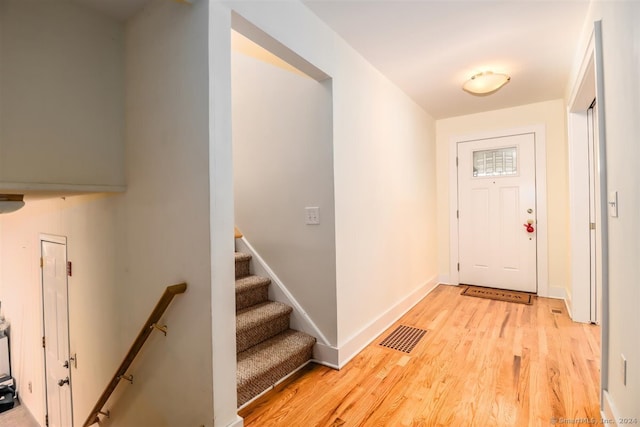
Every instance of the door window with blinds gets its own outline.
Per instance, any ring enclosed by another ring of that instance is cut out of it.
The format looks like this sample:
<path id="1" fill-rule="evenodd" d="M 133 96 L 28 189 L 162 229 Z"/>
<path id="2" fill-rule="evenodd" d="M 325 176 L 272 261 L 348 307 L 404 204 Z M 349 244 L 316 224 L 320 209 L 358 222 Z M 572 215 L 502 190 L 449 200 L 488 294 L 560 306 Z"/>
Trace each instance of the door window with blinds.
<path id="1" fill-rule="evenodd" d="M 506 147 L 496 149 L 473 151 L 473 177 L 486 177 L 509 176 L 517 175 L 517 147 Z"/>

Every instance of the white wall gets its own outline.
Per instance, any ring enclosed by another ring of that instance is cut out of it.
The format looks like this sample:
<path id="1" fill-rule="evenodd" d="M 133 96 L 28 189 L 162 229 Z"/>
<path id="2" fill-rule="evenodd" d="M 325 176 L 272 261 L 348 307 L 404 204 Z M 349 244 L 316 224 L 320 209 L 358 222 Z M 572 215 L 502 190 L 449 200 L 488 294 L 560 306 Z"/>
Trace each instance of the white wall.
<path id="1" fill-rule="evenodd" d="M 548 256 L 549 288 L 561 288 L 569 292 L 570 286 L 568 215 L 569 210 L 568 199 L 568 166 L 565 109 L 563 100 L 554 100 L 511 108 L 438 120 L 436 126 L 437 131 L 438 197 L 437 209 L 438 215 L 438 265 L 443 281 L 447 281 L 450 274 L 450 255 L 449 229 L 450 225 L 449 196 L 449 167 L 450 163 L 449 152 L 452 137 L 497 130 L 512 129 L 541 124 L 546 126 L 547 174 Z"/>
<path id="2" fill-rule="evenodd" d="M 604 100 L 599 101 L 600 108 L 604 108 L 606 131 L 607 180 L 608 188 L 603 192 L 618 191 L 619 218 L 608 218 L 609 276 L 609 316 L 608 321 L 609 343 L 602 348 L 603 354 L 609 358 L 608 383 L 603 385 L 608 393 L 607 397 L 618 417 L 640 419 L 640 336 L 638 332 L 640 321 L 640 288 L 638 284 L 640 277 L 640 250 L 637 224 L 640 210 L 640 197 L 637 184 L 640 180 L 640 171 L 638 167 L 640 131 L 640 84 L 637 77 L 640 73 L 640 3 L 594 1 L 591 5 L 582 40 L 585 47 L 592 31 L 594 20 L 602 20 L 602 28 L 604 71 Z M 621 354 L 627 358 L 627 385 L 623 384 L 621 370 Z M 576 66 L 569 88 L 577 78 L 579 62 L 584 54 L 584 50 L 578 50 L 576 57 Z"/>
<path id="3" fill-rule="evenodd" d="M 161 322 L 168 324 L 168 337 L 154 332 L 128 373 L 134 374 L 134 384 L 123 383 L 106 406 L 113 416 L 102 424 L 121 427 L 150 425 L 159 426 L 213 426 L 212 310 L 209 185 L 208 36 L 207 2 L 201 1 L 189 6 L 158 0 L 151 3 L 125 26 L 124 43 L 126 94 L 126 157 L 127 193 L 115 196 L 87 196 L 39 201 L 27 200 L 27 206 L 18 212 L 2 216 L 0 299 L 16 334 L 12 349 L 23 401 L 43 425 L 44 416 L 40 338 L 42 331 L 39 288 L 38 233 L 50 233 L 68 236 L 69 259 L 74 262 L 74 275 L 69 281 L 71 351 L 78 354 L 78 369 L 73 371 L 74 419 L 80 425 L 115 371 L 166 286 L 184 281 L 188 283 L 187 293 L 177 296 Z M 29 394 L 25 383 L 33 381 L 33 393 Z M 232 343 L 221 342 L 235 356 Z M 232 230 L 230 226 L 228 246 L 232 247 Z M 227 268 L 233 270 L 231 250 Z M 235 397 L 234 390 L 225 391 Z M 224 327 L 233 330 L 233 323 Z"/>
<path id="4" fill-rule="evenodd" d="M 309 78 L 234 51 L 232 56 L 233 131 L 235 214 L 236 224 L 251 244 L 277 275 L 334 347 L 336 344 L 337 332 L 333 160 L 331 114 L 331 81 L 327 80 L 321 83 Z M 308 206 L 320 207 L 321 225 L 305 225 L 304 209 Z"/>
<path id="5" fill-rule="evenodd" d="M 141 356 L 132 369 L 136 378 L 133 387 L 123 386 L 124 392 L 112 407 L 116 415 L 109 424 L 120 427 L 149 425 L 162 426 L 213 425 L 210 240 L 209 229 L 208 93 L 207 38 L 208 30 L 207 3 L 203 1 L 188 5 L 156 0 L 126 24 L 125 36 L 126 150 L 128 188 L 118 209 L 119 257 L 118 290 L 121 324 L 120 349 L 126 351 L 166 286 L 184 281 L 188 284 L 187 292 L 175 299 L 165 318 L 169 331 L 168 335 L 154 334 L 147 344 L 150 349 Z"/>
<path id="6" fill-rule="evenodd" d="M 2 274 L 0 278 L 0 297 L 4 314 L 11 324 L 11 362 L 22 404 L 26 406 L 40 424 L 44 427 L 44 364 L 41 340 L 43 330 L 41 303 L 42 299 L 39 261 L 40 255 L 39 233 L 67 236 L 68 259 L 73 262 L 73 275 L 69 280 L 70 352 L 78 354 L 78 368 L 71 371 L 73 385 L 74 417 L 77 423 L 83 422 L 95 401 L 95 395 L 101 392 L 123 356 L 119 344 L 120 338 L 115 263 L 117 251 L 114 199 L 104 196 L 82 196 L 29 202 L 22 210 L 1 216 L 2 231 Z M 27 388 L 32 383 L 32 392 Z"/>
<path id="7" fill-rule="evenodd" d="M 314 15 L 302 3 L 288 2 L 230 2 L 213 12 L 226 17 L 232 9 L 333 78 L 333 138 L 336 227 L 336 260 L 338 319 L 337 343 L 339 347 L 346 349 L 340 356 L 342 362 L 374 337 L 399 312 L 393 311 L 416 293 L 420 295 L 433 285 L 437 276 L 435 199 L 435 144 L 433 119 L 394 86 Z M 216 184 L 225 191 L 232 183 L 230 174 Z M 228 53 L 222 48 L 212 53 L 224 59 Z M 223 147 L 230 142 L 219 138 L 213 143 Z M 228 84 L 214 75 L 214 86 Z M 223 69 L 230 66 L 220 61 L 219 66 Z"/>
<path id="8" fill-rule="evenodd" d="M 54 2 L 38 0 L 0 0 L 0 92 L 0 188 L 13 188 L 17 185 L 41 186 L 62 185 L 68 187 L 75 185 L 112 186 L 124 186 L 124 144 L 122 28 L 121 24 L 71 2 Z"/>

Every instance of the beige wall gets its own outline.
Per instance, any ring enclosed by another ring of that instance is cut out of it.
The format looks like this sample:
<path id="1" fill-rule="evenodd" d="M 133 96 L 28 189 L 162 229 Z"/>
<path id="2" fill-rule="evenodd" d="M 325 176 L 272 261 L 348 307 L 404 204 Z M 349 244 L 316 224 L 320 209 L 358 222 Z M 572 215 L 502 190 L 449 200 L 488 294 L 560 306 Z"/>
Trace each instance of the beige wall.
<path id="1" fill-rule="evenodd" d="M 568 170 L 566 124 L 566 114 L 563 100 L 554 100 L 511 108 L 439 120 L 436 124 L 437 156 L 437 195 L 438 245 L 438 265 L 442 281 L 448 281 L 450 276 L 450 238 L 449 185 L 450 145 L 452 137 L 497 130 L 505 130 L 541 124 L 546 126 L 547 174 L 548 255 L 549 288 L 562 288 L 567 291 L 570 286 L 568 216 Z"/>
<path id="2" fill-rule="evenodd" d="M 0 8 L 0 92 L 0 188 L 25 183 L 33 187 L 57 185 L 69 187 L 74 185 L 111 186 L 124 186 L 124 120 L 123 41 L 122 24 L 72 2 L 56 2 L 37 0 L 1 0 Z"/>
<path id="3" fill-rule="evenodd" d="M 128 188 L 118 209 L 118 279 L 119 314 L 121 318 L 120 349 L 129 347 L 165 286 L 185 281 L 189 286 L 186 293 L 177 297 L 164 318 L 170 330 L 166 338 L 160 334 L 154 334 L 148 344 L 150 348 L 135 364 L 136 388 L 123 386 L 123 393 L 113 408 L 119 418 L 113 417 L 109 425 L 121 427 L 149 425 L 160 426 L 200 425 L 211 426 L 213 422 L 212 321 L 211 299 L 209 173 L 208 69 L 207 42 L 208 29 L 207 2 L 201 1 L 188 5 L 156 0 L 128 22 L 125 31 L 126 149 Z M 175 401 L 167 399 L 167 390 L 180 391 Z"/>
<path id="4" fill-rule="evenodd" d="M 20 211 L 2 216 L 1 221 L 3 233 L 0 242 L 2 249 L 0 287 L 3 313 L 11 324 L 11 354 L 12 372 L 15 377 L 22 402 L 43 427 L 45 414 L 44 395 L 44 363 L 41 342 L 43 328 L 41 303 L 42 299 L 39 262 L 40 254 L 39 233 L 67 236 L 68 259 L 74 263 L 73 276 L 69 278 L 70 353 L 78 353 L 79 367 L 71 371 L 73 385 L 74 417 L 79 424 L 96 401 L 91 401 L 108 382 L 122 356 L 120 342 L 115 260 L 117 251 L 116 240 L 116 226 L 113 198 L 102 196 L 84 196 L 61 199 L 30 201 Z"/>
<path id="5" fill-rule="evenodd" d="M 28 198 L 24 209 L 1 217 L 0 301 L 13 326 L 12 357 L 23 403 L 44 426 L 43 366 L 40 339 L 42 329 L 38 235 L 44 233 L 67 236 L 68 255 L 75 269 L 69 281 L 70 351 L 78 355 L 78 367 L 72 370 L 74 425 L 81 425 L 130 346 L 166 286 L 185 281 L 189 290 L 175 299 L 161 321 L 168 325 L 168 335 L 153 333 L 129 372 L 134 375 L 134 384 L 122 383 L 106 408 L 111 410 L 111 419 L 103 421 L 103 426 L 134 427 L 149 425 L 161 427 L 213 425 L 212 307 L 209 186 L 208 35 L 207 2 L 201 1 L 189 6 L 156 0 L 127 24 L 123 35 L 125 89 L 127 193 L 116 195 L 81 196 L 35 201 Z M 235 358 L 234 346 L 222 341 L 226 350 Z M 228 270 L 233 270 L 233 254 L 229 249 Z M 232 227 L 229 227 L 228 247 L 232 247 Z M 27 383 L 32 381 L 33 393 L 29 393 Z M 63 15 L 64 1 L 56 13 Z M 225 392 L 235 397 L 231 386 Z M 233 323 L 224 327 L 233 331 Z"/>

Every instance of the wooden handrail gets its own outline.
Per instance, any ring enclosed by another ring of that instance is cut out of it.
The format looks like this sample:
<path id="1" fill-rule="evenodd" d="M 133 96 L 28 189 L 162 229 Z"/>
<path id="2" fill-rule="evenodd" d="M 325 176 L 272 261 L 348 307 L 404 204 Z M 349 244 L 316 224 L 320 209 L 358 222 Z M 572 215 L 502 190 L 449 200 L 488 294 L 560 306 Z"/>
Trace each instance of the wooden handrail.
<path id="1" fill-rule="evenodd" d="M 234 231 L 235 237 L 236 239 L 244 237 L 241 231 L 236 227 L 238 226 L 234 226 Z"/>
<path id="2" fill-rule="evenodd" d="M 82 427 L 88 427 L 100 421 L 99 415 L 103 414 L 102 409 L 119 383 L 120 379 L 128 379 L 125 375 L 128 369 L 151 333 L 153 329 L 158 328 L 157 323 L 175 296 L 185 292 L 187 287 L 186 282 L 166 287 L 166 289 L 150 315 L 113 377 L 103 392 Z"/>

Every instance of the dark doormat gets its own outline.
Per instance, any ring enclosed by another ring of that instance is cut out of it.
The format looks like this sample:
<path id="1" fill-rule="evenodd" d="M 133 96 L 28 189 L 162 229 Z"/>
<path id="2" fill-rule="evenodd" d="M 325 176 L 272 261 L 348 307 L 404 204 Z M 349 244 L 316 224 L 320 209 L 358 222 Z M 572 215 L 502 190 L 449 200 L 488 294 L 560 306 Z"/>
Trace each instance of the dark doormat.
<path id="1" fill-rule="evenodd" d="M 465 289 L 460 293 L 463 295 L 496 300 L 532 305 L 535 295 L 530 293 L 507 290 L 498 289 L 475 286 L 465 285 Z"/>

